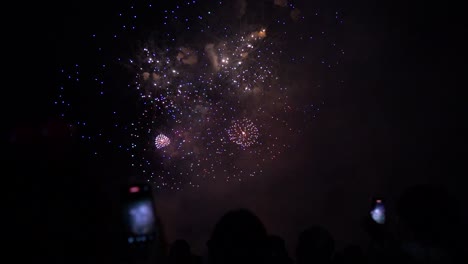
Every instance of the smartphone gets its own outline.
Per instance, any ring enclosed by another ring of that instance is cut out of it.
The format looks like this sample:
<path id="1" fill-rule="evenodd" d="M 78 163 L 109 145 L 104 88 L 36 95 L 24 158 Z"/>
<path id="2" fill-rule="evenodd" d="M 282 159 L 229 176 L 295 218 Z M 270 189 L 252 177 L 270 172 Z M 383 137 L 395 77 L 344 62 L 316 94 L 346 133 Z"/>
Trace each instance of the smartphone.
<path id="1" fill-rule="evenodd" d="M 385 205 L 383 199 L 379 198 L 377 198 L 373 200 L 372 206 L 370 212 L 371 217 L 373 221 L 374 221 L 378 224 L 385 224 L 386 220 L 386 212 Z"/>
<path id="2" fill-rule="evenodd" d="M 123 214 L 123 220 L 126 238 L 128 244 L 145 244 L 155 240 L 158 234 L 157 225 L 157 215 L 151 186 L 144 184 L 137 184 L 133 185 L 129 185 L 124 191 Z"/>

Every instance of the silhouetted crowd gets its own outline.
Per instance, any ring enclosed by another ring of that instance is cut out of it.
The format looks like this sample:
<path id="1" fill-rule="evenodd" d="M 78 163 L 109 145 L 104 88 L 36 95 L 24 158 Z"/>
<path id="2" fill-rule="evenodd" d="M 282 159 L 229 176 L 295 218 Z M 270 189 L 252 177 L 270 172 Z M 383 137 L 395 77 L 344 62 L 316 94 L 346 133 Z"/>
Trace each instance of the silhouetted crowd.
<path id="1" fill-rule="evenodd" d="M 184 240 L 177 240 L 171 244 L 168 256 L 168 264 L 235 263 L 312 264 L 377 263 L 466 263 L 466 255 L 462 246 L 461 227 L 459 205 L 448 194 L 436 186 L 420 185 L 408 189 L 401 197 L 397 205 L 397 222 L 392 230 L 385 224 L 378 224 L 370 218 L 362 223 L 368 234 L 370 242 L 368 246 L 349 245 L 339 250 L 335 250 L 335 240 L 329 231 L 324 227 L 315 225 L 308 228 L 299 234 L 294 256 L 289 255 L 283 239 L 275 235 L 269 235 L 263 224 L 253 212 L 245 209 L 232 210 L 226 213 L 216 224 L 207 245 L 207 256 L 198 256 L 192 253 L 188 242 Z"/>
<path id="2" fill-rule="evenodd" d="M 31 143 L 20 139 L 21 133 L 16 133 L 10 154 L 10 170 L 16 173 L 13 178 L 23 180 L 25 175 L 34 175 L 28 178 L 30 185 L 20 184 L 22 190 L 29 195 L 16 200 L 15 221 L 20 228 L 12 229 L 15 239 L 30 237 L 30 241 L 10 244 L 19 245 L 26 254 L 16 254 L 16 258 L 30 256 L 38 261 L 39 255 L 45 255 L 47 263 L 148 263 L 193 264 L 267 263 L 272 264 L 323 264 L 362 263 L 366 264 L 409 263 L 467 263 L 466 225 L 463 205 L 441 186 L 431 185 L 417 185 L 404 191 L 394 205 L 394 215 L 388 215 L 393 220 L 381 225 L 374 221 L 369 214 L 360 227 L 366 231 L 369 243 L 365 245 L 349 245 L 342 248 L 336 247 L 337 242 L 328 230 L 321 226 L 311 226 L 298 234 L 297 245 L 294 251 L 287 251 L 284 239 L 269 232 L 254 212 L 244 209 L 228 211 L 214 227 L 201 257 L 193 253 L 188 242 L 184 240 L 177 240 L 162 249 L 163 253 L 154 258 L 131 259 L 143 251 L 136 251 L 128 258 L 122 253 L 128 245 L 115 242 L 118 230 L 116 223 L 121 209 L 115 201 L 115 192 L 128 175 L 120 170 L 118 155 L 104 159 L 85 159 L 86 155 L 81 154 L 80 144 L 65 136 L 59 137 L 55 136 Z M 29 246 L 35 253 L 24 250 Z"/>

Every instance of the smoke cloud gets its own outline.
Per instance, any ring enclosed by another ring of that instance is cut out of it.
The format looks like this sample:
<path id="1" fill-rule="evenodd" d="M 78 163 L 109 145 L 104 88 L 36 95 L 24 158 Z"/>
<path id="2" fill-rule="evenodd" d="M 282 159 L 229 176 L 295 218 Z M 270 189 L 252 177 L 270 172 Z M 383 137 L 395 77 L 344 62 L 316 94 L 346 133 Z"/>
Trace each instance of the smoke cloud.
<path id="1" fill-rule="evenodd" d="M 209 59 L 214 70 L 217 71 L 219 70 L 218 56 L 216 53 L 215 48 L 213 43 L 212 43 L 205 45 L 205 51 Z"/>

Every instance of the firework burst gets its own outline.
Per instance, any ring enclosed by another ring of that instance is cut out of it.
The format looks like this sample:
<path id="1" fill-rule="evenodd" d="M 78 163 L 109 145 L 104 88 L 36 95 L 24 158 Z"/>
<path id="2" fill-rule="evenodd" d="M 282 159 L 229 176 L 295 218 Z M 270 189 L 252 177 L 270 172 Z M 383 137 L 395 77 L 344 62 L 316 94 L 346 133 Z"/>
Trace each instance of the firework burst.
<path id="1" fill-rule="evenodd" d="M 259 136 L 259 132 L 257 128 L 252 121 L 246 118 L 239 120 L 233 121 L 231 127 L 227 131 L 230 140 L 235 143 L 245 148 L 253 145 L 257 143 L 257 140 Z"/>
<path id="2" fill-rule="evenodd" d="M 163 134 L 159 134 L 155 139 L 155 145 L 157 149 L 165 148 L 165 147 L 169 146 L 171 142 L 169 138 Z"/>

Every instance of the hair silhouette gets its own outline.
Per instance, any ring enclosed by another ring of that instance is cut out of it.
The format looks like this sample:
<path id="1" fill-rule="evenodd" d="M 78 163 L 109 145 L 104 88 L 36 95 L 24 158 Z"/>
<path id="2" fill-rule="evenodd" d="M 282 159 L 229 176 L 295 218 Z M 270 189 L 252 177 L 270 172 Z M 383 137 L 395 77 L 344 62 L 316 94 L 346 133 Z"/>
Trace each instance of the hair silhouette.
<path id="1" fill-rule="evenodd" d="M 207 244 L 208 248 L 209 262 L 212 263 L 257 263 L 266 261 L 267 255 L 267 233 L 265 227 L 258 217 L 246 209 L 238 209 L 226 213 L 217 223 Z"/>
<path id="2" fill-rule="evenodd" d="M 298 243 L 296 250 L 296 258 L 297 264 L 314 263 L 318 264 L 331 262 L 334 249 L 334 240 L 331 234 L 324 227 L 318 226 L 313 226 L 300 233 Z"/>

